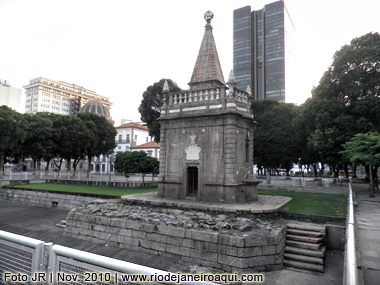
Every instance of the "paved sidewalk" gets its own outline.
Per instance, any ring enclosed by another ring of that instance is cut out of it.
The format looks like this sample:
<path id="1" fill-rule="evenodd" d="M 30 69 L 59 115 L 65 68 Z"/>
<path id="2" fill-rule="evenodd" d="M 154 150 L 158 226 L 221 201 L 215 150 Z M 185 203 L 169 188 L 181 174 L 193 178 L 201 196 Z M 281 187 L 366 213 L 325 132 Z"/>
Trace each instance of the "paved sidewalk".
<path id="1" fill-rule="evenodd" d="M 190 266 L 181 262 L 179 258 L 171 258 L 160 256 L 152 256 L 141 252 L 113 247 L 102 244 L 66 237 L 63 234 L 63 229 L 55 225 L 66 218 L 68 211 L 55 208 L 48 208 L 23 205 L 19 203 L 14 203 L 0 199 L 0 230 L 6 231 L 62 245 L 130 262 L 172 272 L 192 272 Z M 264 272 L 265 280 L 264 284 L 274 284 L 278 285 L 297 284 L 322 285 L 335 284 L 342 284 L 343 274 L 343 251 L 328 251 L 326 259 L 326 268 L 325 273 L 315 273 L 303 271 L 287 269 L 269 272 Z"/>
<path id="2" fill-rule="evenodd" d="M 363 193 L 356 193 L 358 205 L 355 209 L 355 215 L 357 227 L 357 245 L 360 253 L 361 261 L 361 267 L 363 275 L 364 283 L 370 285 L 375 284 L 379 284 L 380 276 L 380 194 L 376 192 L 375 198 L 369 198 L 369 192 Z"/>
<path id="3" fill-rule="evenodd" d="M 133 203 L 172 207 L 187 208 L 208 211 L 226 212 L 233 213 L 237 212 L 260 213 L 271 213 L 276 212 L 293 198 L 281 196 L 263 195 L 258 195 L 257 201 L 242 203 L 229 204 L 227 203 L 215 203 L 202 201 L 182 200 L 167 199 L 158 197 L 156 192 L 147 193 L 130 195 L 122 196 L 122 201 L 133 202 Z"/>

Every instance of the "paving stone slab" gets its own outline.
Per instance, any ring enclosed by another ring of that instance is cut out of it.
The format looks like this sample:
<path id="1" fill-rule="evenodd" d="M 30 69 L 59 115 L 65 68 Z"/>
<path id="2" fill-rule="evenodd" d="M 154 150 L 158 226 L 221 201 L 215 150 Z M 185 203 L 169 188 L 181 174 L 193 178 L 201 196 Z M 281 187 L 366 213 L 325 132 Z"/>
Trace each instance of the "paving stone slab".
<path id="1" fill-rule="evenodd" d="M 147 193 L 131 195 L 122 196 L 121 200 L 124 202 L 130 202 L 140 204 L 146 204 L 159 205 L 171 207 L 187 208 L 191 209 L 215 211 L 230 213 L 243 212 L 258 213 L 256 214 L 265 213 L 273 213 L 278 211 L 283 206 L 293 198 L 281 196 L 262 195 L 258 195 L 258 199 L 257 201 L 238 204 L 218 203 L 213 203 L 201 201 L 181 200 L 176 200 L 157 197 L 157 193 L 153 192 L 151 193 Z"/>

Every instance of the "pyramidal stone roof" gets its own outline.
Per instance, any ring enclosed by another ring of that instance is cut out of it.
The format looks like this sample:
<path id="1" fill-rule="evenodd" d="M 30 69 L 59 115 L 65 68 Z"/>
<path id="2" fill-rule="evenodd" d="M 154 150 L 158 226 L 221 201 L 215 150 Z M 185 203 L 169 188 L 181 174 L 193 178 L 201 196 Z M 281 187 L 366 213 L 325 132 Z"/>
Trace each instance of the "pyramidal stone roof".
<path id="1" fill-rule="evenodd" d="M 193 72 L 189 85 L 191 90 L 201 90 L 199 89 L 218 87 L 225 86 L 225 83 L 219 59 L 212 31 L 211 21 L 213 17 L 212 11 L 207 11 L 204 16 L 207 23 L 205 27 L 205 31 L 199 52 Z"/>

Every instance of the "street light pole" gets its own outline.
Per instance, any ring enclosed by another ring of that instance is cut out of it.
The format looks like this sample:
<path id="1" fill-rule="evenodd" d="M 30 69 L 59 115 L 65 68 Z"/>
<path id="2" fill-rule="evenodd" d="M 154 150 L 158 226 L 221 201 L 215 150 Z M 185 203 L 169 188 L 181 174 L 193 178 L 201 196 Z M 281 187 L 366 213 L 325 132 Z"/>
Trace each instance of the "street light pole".
<path id="1" fill-rule="evenodd" d="M 109 182 L 111 182 L 111 175 L 112 171 L 111 173 L 111 168 L 113 160 L 113 157 L 114 153 L 112 152 L 109 156 Z"/>
<path id="2" fill-rule="evenodd" d="M 373 198 L 374 196 L 375 198 L 374 189 L 373 176 L 372 169 L 372 165 L 369 165 L 370 182 L 370 193 L 369 197 Z"/>

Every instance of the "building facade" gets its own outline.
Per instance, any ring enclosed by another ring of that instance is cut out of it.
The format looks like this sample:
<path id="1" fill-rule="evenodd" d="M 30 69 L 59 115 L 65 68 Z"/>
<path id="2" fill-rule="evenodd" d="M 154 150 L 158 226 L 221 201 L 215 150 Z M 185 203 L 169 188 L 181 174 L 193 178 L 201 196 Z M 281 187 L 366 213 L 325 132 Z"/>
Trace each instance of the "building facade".
<path id="1" fill-rule="evenodd" d="M 270 99 L 284 102 L 286 97 L 286 93 L 293 92 L 294 78 L 292 70 L 294 66 L 295 40 L 295 28 L 283 0 L 265 5 L 262 10 L 252 11 L 250 6 L 243 7 L 234 11 L 233 28 L 233 48 L 234 70 L 237 87 L 244 90 L 250 86 L 255 100 L 266 99 Z"/>
<path id="2" fill-rule="evenodd" d="M 4 105 L 9 107 L 20 113 L 24 113 L 25 109 L 25 101 L 22 90 L 17 88 L 12 87 L 10 83 L 6 80 L 0 79 L 0 106 Z"/>
<path id="3" fill-rule="evenodd" d="M 38 77 L 30 80 L 29 85 L 24 86 L 26 93 L 25 113 L 49 112 L 64 115 L 76 115 L 83 106 L 90 100 L 95 100 L 100 102 L 110 111 L 111 104 L 108 97 L 102 96 L 93 91 L 92 91 L 80 86 L 59 81 L 52 80 L 44 77 Z"/>
<path id="4" fill-rule="evenodd" d="M 150 142 L 136 146 L 131 148 L 132 151 L 145 151 L 148 155 L 148 156 L 157 158 L 158 160 L 159 158 L 160 148 L 160 144 L 154 141 L 152 141 Z"/>
<path id="5" fill-rule="evenodd" d="M 114 155 L 121 152 L 130 151 L 144 151 L 150 156 L 154 157 L 159 158 L 159 144 L 152 141 L 152 137 L 149 135 L 149 131 L 147 127 L 135 122 L 128 122 L 130 123 L 123 124 L 115 128 L 117 132 L 115 139 L 117 145 L 112 155 L 95 157 L 92 160 L 90 172 L 95 173 L 105 173 L 114 172 Z"/>
<path id="6" fill-rule="evenodd" d="M 254 123 L 252 111 L 250 107 L 251 94 L 237 89 L 233 74 L 229 75 L 228 88 L 225 83 L 212 31 L 211 20 L 213 15 L 209 10 L 205 15 L 206 23 L 205 30 L 200 49 L 189 85 L 189 90 L 171 94 L 166 81 L 163 90 L 164 101 L 159 120 L 161 124 L 160 134 L 161 140 L 158 196 L 163 198 L 180 199 L 192 199 L 202 201 L 236 203 L 257 200 L 256 182 L 252 173 L 253 147 L 253 131 Z"/>
<path id="7" fill-rule="evenodd" d="M 149 134 L 149 130 L 147 127 L 135 122 L 130 122 L 116 127 L 117 133 L 116 140 L 117 146 L 114 152 L 116 153 L 120 152 L 131 151 L 131 149 L 135 147 L 152 141 L 152 137 Z"/>

